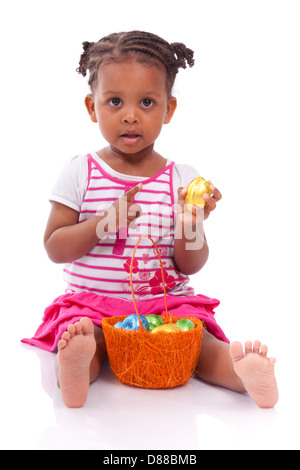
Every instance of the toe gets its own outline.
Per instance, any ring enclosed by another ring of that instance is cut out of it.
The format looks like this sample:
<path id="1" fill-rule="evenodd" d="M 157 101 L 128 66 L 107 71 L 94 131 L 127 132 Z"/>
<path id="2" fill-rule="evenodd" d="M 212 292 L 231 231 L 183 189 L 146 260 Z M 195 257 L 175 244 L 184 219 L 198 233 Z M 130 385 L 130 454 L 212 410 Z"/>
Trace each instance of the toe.
<path id="1" fill-rule="evenodd" d="M 81 323 L 83 334 L 88 335 L 94 335 L 94 325 L 92 321 L 88 317 L 84 317 L 81 319 Z"/>
<path id="2" fill-rule="evenodd" d="M 59 351 L 65 348 L 65 347 L 67 343 L 68 342 L 63 339 L 62 339 L 57 343 L 58 351 Z"/>
<path id="3" fill-rule="evenodd" d="M 262 356 L 266 357 L 268 352 L 268 348 L 267 345 L 262 345 L 261 348 L 261 352 Z"/>
<path id="4" fill-rule="evenodd" d="M 70 324 L 68 327 L 68 331 L 67 329 L 68 333 L 69 331 L 70 337 L 73 337 L 75 333 L 75 331 L 76 329 L 74 324 Z"/>
<path id="5" fill-rule="evenodd" d="M 236 341 L 230 344 L 230 354 L 232 358 L 233 362 L 235 362 L 240 361 L 243 357 L 243 348 L 241 343 Z"/>
<path id="6" fill-rule="evenodd" d="M 69 332 L 67 331 L 66 331 L 62 334 L 61 339 L 62 339 L 66 341 L 66 342 L 69 341 L 71 336 Z"/>
<path id="7" fill-rule="evenodd" d="M 255 340 L 253 346 L 253 352 L 256 353 L 260 353 L 261 342 L 259 340 Z"/>
<path id="8" fill-rule="evenodd" d="M 251 352 L 252 352 L 252 341 L 246 341 L 245 346 L 245 353 L 247 354 Z"/>
<path id="9" fill-rule="evenodd" d="M 78 335 L 82 334 L 82 328 L 81 321 L 79 321 L 74 324 L 74 325 L 77 336 Z"/>
<path id="10" fill-rule="evenodd" d="M 65 348 L 69 341 L 71 336 L 69 332 L 67 331 L 65 331 L 62 335 L 60 340 L 57 345 L 59 351 L 60 350 L 64 348 Z"/>

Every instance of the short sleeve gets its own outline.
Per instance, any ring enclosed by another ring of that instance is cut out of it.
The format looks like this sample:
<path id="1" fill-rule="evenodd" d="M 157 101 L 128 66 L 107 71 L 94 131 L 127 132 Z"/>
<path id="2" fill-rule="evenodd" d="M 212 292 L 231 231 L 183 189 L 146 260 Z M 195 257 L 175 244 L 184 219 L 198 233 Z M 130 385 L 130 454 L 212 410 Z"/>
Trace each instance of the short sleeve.
<path id="1" fill-rule="evenodd" d="M 189 165 L 183 164 L 176 164 L 174 165 L 173 176 L 173 188 L 175 203 L 177 203 L 178 199 L 178 188 L 183 187 L 183 188 L 187 188 L 188 184 L 195 178 L 199 176 L 200 176 L 198 171 L 193 167 Z"/>
<path id="2" fill-rule="evenodd" d="M 49 200 L 61 203 L 73 209 L 78 212 L 80 212 L 87 186 L 88 178 L 88 163 L 87 156 L 83 155 L 77 155 L 67 162 L 53 188 L 50 195 Z"/>

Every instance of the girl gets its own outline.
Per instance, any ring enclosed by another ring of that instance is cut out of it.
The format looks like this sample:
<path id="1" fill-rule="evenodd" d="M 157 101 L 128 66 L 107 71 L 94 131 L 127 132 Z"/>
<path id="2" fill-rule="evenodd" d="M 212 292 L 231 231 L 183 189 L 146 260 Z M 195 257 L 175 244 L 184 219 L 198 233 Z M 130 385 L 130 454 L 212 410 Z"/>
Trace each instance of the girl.
<path id="1" fill-rule="evenodd" d="M 206 326 L 196 373 L 204 380 L 240 392 L 248 392 L 259 407 L 273 407 L 279 399 L 274 371 L 275 359 L 267 357 L 267 347 L 258 341 L 245 343 L 245 352 L 240 342 L 230 344 L 225 335 L 214 319 L 214 309 L 220 302 L 201 295 L 196 295 L 189 283 L 189 276 L 199 271 L 208 259 L 208 247 L 203 228 L 203 222 L 215 208 L 222 195 L 211 183 L 212 196 L 204 195 L 206 203 L 204 211 L 192 213 L 185 208 L 186 185 L 199 174 L 193 168 L 167 160 L 153 149 L 163 125 L 171 121 L 177 105 L 172 89 L 178 69 L 194 65 L 193 52 L 181 43 L 169 43 L 154 34 L 132 30 L 132 32 L 112 34 L 95 43 L 84 42 L 78 72 L 84 76 L 89 72 L 90 93 L 85 97 L 85 105 L 92 121 L 99 126 L 100 131 L 108 143 L 107 147 L 87 155 L 78 155 L 65 167 L 51 194 L 52 207 L 45 233 L 44 244 L 50 259 L 56 263 L 65 263 L 64 275 L 67 283 L 66 293 L 55 300 L 45 311 L 43 320 L 34 337 L 22 341 L 53 351 L 57 348 L 57 376 L 64 403 L 70 407 L 80 407 L 86 402 L 89 384 L 99 375 L 101 362 L 108 358 L 101 323 L 103 317 L 134 313 L 129 280 L 129 267 L 133 248 L 141 234 L 148 233 L 156 242 L 163 261 L 169 312 L 175 316 L 193 316 L 202 319 Z M 165 312 L 161 274 L 153 246 L 148 238 L 143 238 L 138 248 L 133 271 L 135 296 L 140 314 L 161 314 Z"/>

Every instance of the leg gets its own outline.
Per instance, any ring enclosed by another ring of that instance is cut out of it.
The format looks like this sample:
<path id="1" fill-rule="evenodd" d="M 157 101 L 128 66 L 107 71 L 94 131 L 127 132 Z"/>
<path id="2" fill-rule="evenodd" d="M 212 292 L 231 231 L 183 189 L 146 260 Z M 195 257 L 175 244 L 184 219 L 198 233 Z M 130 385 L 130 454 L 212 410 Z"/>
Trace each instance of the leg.
<path id="1" fill-rule="evenodd" d="M 66 332 L 64 332 L 61 339 L 58 344 L 57 366 L 56 368 L 58 380 L 58 384 L 61 389 L 63 401 L 68 407 L 78 407 L 83 406 L 87 398 L 87 394 L 89 385 L 99 374 L 101 362 L 106 358 L 106 350 L 104 338 L 101 328 L 94 326 L 89 318 L 84 317 L 78 322 L 74 324 L 70 324 Z"/>
<path id="2" fill-rule="evenodd" d="M 204 381 L 230 389 L 239 392 L 247 392 L 243 384 L 243 383 L 234 370 L 233 363 L 229 351 L 229 346 L 227 343 L 218 340 L 206 330 L 204 330 L 204 335 L 202 340 L 201 351 L 196 370 L 197 375 Z"/>
<path id="3" fill-rule="evenodd" d="M 218 340 L 205 330 L 201 351 L 196 371 L 200 378 L 213 384 L 218 385 L 240 392 L 247 392 L 259 407 L 268 408 L 275 406 L 278 400 L 278 391 L 274 371 L 275 358 L 267 359 L 267 346 L 260 347 L 260 342 L 255 341 L 252 349 L 252 342 L 247 342 L 245 346 L 245 356 L 241 343 L 235 342 L 229 345 Z"/>
<path id="4" fill-rule="evenodd" d="M 94 333 L 96 344 L 96 351 L 92 359 L 90 366 L 90 383 L 94 381 L 98 376 L 99 374 L 102 361 L 107 360 L 108 358 L 105 340 L 102 328 L 99 327 L 93 324 L 94 328 Z"/>

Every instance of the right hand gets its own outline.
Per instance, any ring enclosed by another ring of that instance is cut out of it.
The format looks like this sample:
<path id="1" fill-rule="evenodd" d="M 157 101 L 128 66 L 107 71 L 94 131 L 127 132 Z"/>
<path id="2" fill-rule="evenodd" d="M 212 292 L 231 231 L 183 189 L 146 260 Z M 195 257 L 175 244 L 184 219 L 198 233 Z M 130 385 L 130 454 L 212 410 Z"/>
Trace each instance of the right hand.
<path id="1" fill-rule="evenodd" d="M 136 226 L 134 222 L 142 213 L 141 207 L 133 201 L 134 196 L 141 190 L 142 184 L 140 183 L 126 192 L 120 197 L 105 211 L 100 215 L 100 219 L 97 225 L 96 232 L 99 239 L 106 238 L 106 233 L 117 232 L 121 229 L 127 229 L 128 227 L 135 230 Z"/>
<path id="2" fill-rule="evenodd" d="M 115 215 L 116 231 L 124 227 L 134 229 L 136 228 L 134 221 L 141 216 L 142 212 L 140 205 L 133 201 L 134 196 L 141 190 L 142 184 L 140 183 L 129 190 L 116 200 L 112 205 L 115 211 Z"/>

